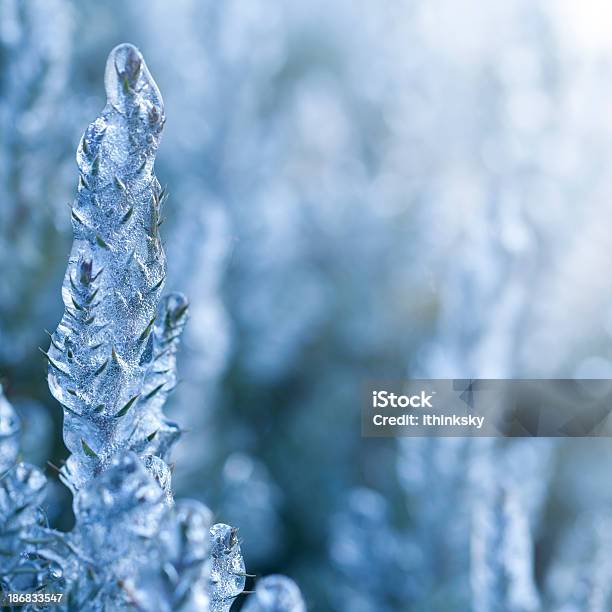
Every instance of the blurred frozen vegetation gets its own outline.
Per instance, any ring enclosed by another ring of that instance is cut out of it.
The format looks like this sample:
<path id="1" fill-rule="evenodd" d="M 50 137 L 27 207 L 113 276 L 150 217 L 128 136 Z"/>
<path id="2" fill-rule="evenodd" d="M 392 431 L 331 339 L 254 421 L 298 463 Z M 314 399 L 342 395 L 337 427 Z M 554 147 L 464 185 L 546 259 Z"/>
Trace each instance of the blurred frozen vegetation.
<path id="1" fill-rule="evenodd" d="M 43 469 L 47 458 L 59 465 L 68 455 L 61 443 L 61 409 L 48 392 L 38 346 L 50 345 L 44 329 L 55 329 L 62 313 L 60 288 L 70 241 L 70 204 L 76 195 L 74 154 L 83 130 L 105 101 L 99 73 L 110 48 L 127 39 L 140 47 L 163 93 L 168 121 L 155 172 L 170 194 L 161 231 L 168 260 L 167 289 L 186 293 L 191 309 L 178 361 L 179 383 L 169 402 L 169 416 L 187 430 L 173 453 L 175 492 L 208 503 L 218 521 L 239 527 L 247 570 L 259 575 L 283 572 L 300 584 L 307 609 L 360 612 L 473 610 L 477 612 L 602 611 L 610 608 L 612 482 L 608 476 L 612 445 L 606 440 L 365 440 L 358 435 L 361 381 L 378 377 L 612 377 L 612 284 L 608 280 L 612 150 L 612 122 L 608 120 L 612 89 L 612 11 L 601 1 L 515 0 L 485 4 L 470 0 L 296 1 L 120 0 L 0 0 L 0 378 L 22 426 L 0 400 L 1 464 L 15 462 L 19 434 L 23 459 Z M 69 497 L 50 470 L 45 514 L 61 531 L 73 527 Z M 246 609 L 264 610 L 273 596 L 292 598 L 293 584 L 269 577 Z M 21 468 L 37 505 L 39 470 Z"/>

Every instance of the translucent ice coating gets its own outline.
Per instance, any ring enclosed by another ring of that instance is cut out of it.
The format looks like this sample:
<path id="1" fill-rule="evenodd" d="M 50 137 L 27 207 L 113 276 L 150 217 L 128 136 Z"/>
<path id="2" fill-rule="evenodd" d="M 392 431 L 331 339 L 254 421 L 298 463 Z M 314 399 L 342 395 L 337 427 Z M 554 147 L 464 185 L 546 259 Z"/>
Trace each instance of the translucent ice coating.
<path id="1" fill-rule="evenodd" d="M 135 585 L 143 572 L 157 561 L 157 537 L 168 508 L 164 493 L 133 452 L 116 455 L 104 473 L 92 480 L 76 494 L 74 505 L 75 515 L 75 526 L 70 536 L 73 550 L 77 550 L 87 569 L 81 566 L 74 578 L 75 587 L 72 594 L 76 604 L 85 597 L 90 610 L 130 609 L 131 604 L 139 608 Z"/>
<path id="2" fill-rule="evenodd" d="M 306 607 L 299 588 L 294 581 L 287 577 L 280 575 L 270 575 L 258 581 L 256 587 L 255 593 L 249 597 L 244 608 L 244 612 L 306 612 Z"/>
<path id="3" fill-rule="evenodd" d="M 210 605 L 210 612 L 229 612 L 234 599 L 244 590 L 245 582 L 245 566 L 237 535 L 237 529 L 225 524 L 215 524 L 210 528 L 211 550 L 211 564 L 209 589 Z"/>
<path id="4" fill-rule="evenodd" d="M 164 283 L 166 264 L 158 230 L 163 192 L 153 172 L 154 160 L 164 122 L 163 100 L 139 51 L 130 44 L 122 44 L 113 49 L 108 58 L 105 76 L 107 103 L 101 114 L 86 130 L 77 151 L 77 162 L 80 173 L 78 192 L 72 211 L 74 241 L 62 290 L 65 313 L 53 336 L 48 354 L 50 390 L 64 408 L 64 441 L 72 454 L 64 470 L 64 477 L 74 490 L 78 490 L 108 465 L 116 453 L 129 447 L 145 452 L 149 442 L 160 436 L 155 444 L 168 446 L 167 426 L 154 427 L 147 412 L 154 402 L 156 411 L 169 382 L 164 376 L 159 341 L 170 344 L 167 359 L 175 339 L 164 336 L 165 332 L 182 325 L 185 309 L 184 298 L 169 299 L 156 326 L 160 292 Z M 163 384 L 154 394 L 150 386 Z M 172 321 L 164 328 L 167 314 Z M 145 429 L 142 423 L 149 423 L 151 431 Z"/>
<path id="5" fill-rule="evenodd" d="M 209 554 L 210 544 L 210 529 L 212 514 L 210 510 L 200 502 L 193 500 L 182 500 L 169 510 L 158 539 L 160 559 L 158 564 L 151 563 L 137 585 L 138 600 L 143 609 L 161 612 L 190 611 L 208 611 L 209 607 L 208 589 L 210 568 Z"/>

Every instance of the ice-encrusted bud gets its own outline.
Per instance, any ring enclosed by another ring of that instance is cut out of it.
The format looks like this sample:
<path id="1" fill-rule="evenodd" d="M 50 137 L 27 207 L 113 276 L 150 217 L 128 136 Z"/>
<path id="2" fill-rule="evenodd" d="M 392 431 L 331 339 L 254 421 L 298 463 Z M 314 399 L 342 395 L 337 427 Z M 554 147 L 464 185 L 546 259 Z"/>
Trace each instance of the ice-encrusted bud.
<path id="1" fill-rule="evenodd" d="M 246 579 L 245 566 L 240 547 L 237 529 L 228 525 L 219 523 L 212 526 L 210 530 L 211 553 L 211 562 L 209 592 L 211 612 L 229 612 L 234 599 L 244 590 Z"/>
<path id="2" fill-rule="evenodd" d="M 299 588 L 295 582 L 286 576 L 280 575 L 270 575 L 258 581 L 256 585 L 255 593 L 248 598 L 247 602 L 243 608 L 244 612 L 306 612 L 306 607 Z"/>
<path id="3" fill-rule="evenodd" d="M 209 552 L 210 544 L 210 528 L 212 520 L 212 512 L 205 506 L 196 500 L 181 500 L 168 512 L 159 536 L 159 561 L 151 563 L 137 584 L 138 600 L 144 609 L 154 609 L 160 612 L 166 612 L 200 610 L 207 611 L 209 607 L 208 589 L 210 568 Z"/>
<path id="4" fill-rule="evenodd" d="M 14 465 L 19 452 L 19 443 L 20 423 L 14 409 L 4 396 L 2 387 L 0 384 L 0 475 Z"/>
<path id="5" fill-rule="evenodd" d="M 169 531 L 165 532 L 166 543 L 169 550 L 173 551 L 173 555 L 180 560 L 180 563 L 187 567 L 205 563 L 208 557 L 210 546 L 210 529 L 212 521 L 212 511 L 202 503 L 195 500 L 180 500 L 176 505 L 174 522 L 171 526 Z"/>
<path id="6" fill-rule="evenodd" d="M 166 268 L 165 257 L 159 236 L 160 212 L 163 192 L 153 172 L 153 165 L 164 121 L 162 99 L 139 51 L 131 45 L 121 44 L 110 53 L 106 68 L 107 103 L 100 116 L 87 128 L 77 151 L 77 162 L 80 172 L 78 194 L 72 210 L 74 240 L 62 291 L 65 313 L 53 336 L 48 354 L 50 390 L 64 408 L 64 440 L 71 454 L 64 471 L 64 477 L 73 490 L 78 490 L 108 465 L 117 452 L 135 446 L 134 434 L 143 418 L 150 400 L 142 386 L 150 369 L 154 342 L 152 338 Z"/>
<path id="7" fill-rule="evenodd" d="M 173 500 L 171 478 L 171 471 L 168 465 L 160 458 L 154 455 L 147 455 L 143 457 L 143 464 L 145 468 L 160 488 L 163 493 L 168 504 L 172 506 Z"/>
<path id="8" fill-rule="evenodd" d="M 88 533 L 88 547 L 99 549 L 99 554 L 108 560 L 112 559 L 118 551 L 128 545 L 126 535 L 131 534 L 140 538 L 150 538 L 156 535 L 165 508 L 163 491 L 148 472 L 134 453 L 127 452 L 114 458 L 107 470 L 91 482 L 76 495 L 74 505 L 76 523 L 81 534 Z"/>
<path id="9" fill-rule="evenodd" d="M 134 586 L 144 571 L 157 559 L 158 535 L 168 508 L 165 494 L 134 453 L 127 452 L 115 457 L 108 468 L 77 493 L 74 504 L 75 516 L 75 526 L 70 536 L 72 547 L 86 563 L 89 569 L 86 573 L 81 569 L 79 578 L 82 583 L 77 590 L 82 594 L 90 591 L 96 594 L 88 604 L 92 610 L 123 609 L 138 604 Z"/>

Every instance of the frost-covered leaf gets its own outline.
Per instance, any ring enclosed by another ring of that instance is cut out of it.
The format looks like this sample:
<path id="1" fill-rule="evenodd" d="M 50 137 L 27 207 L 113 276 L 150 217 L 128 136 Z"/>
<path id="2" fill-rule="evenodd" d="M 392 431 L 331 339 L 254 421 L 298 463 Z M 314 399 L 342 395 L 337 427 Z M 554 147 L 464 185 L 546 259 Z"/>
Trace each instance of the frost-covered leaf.
<path id="1" fill-rule="evenodd" d="M 225 524 L 214 524 L 210 530 L 211 552 L 211 563 L 209 593 L 211 612 L 229 612 L 234 599 L 244 590 L 246 577 L 245 566 L 238 539 L 238 529 Z"/>

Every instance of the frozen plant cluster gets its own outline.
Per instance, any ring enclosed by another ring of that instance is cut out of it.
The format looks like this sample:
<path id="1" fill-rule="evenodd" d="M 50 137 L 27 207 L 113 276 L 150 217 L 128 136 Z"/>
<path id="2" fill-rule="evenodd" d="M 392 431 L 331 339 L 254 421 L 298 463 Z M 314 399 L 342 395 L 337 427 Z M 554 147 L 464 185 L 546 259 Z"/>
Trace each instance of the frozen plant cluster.
<path id="1" fill-rule="evenodd" d="M 0 542 L 0 587 L 14 592 L 64 592 L 61 609 L 228 612 L 244 588 L 247 575 L 235 526 L 212 524 L 212 513 L 199 501 L 173 499 L 169 453 L 182 431 L 163 414 L 163 404 L 176 383 L 176 350 L 187 318 L 188 302 L 182 294 L 162 295 L 166 264 L 159 231 L 164 194 L 152 170 L 165 120 L 163 100 L 138 48 L 122 43 L 109 54 L 105 76 L 107 103 L 99 117 L 86 129 L 77 151 L 78 194 L 71 211 L 74 239 L 62 291 L 65 311 L 46 352 L 49 388 L 64 409 L 64 441 L 71 453 L 59 475 L 72 492 L 75 525 L 69 533 L 50 528 L 43 507 L 46 479 L 38 468 L 18 462 L 19 419 L 5 397 L 0 395 Z M 289 579 L 273 576 L 258 584 L 249 605 L 253 611 L 301 612 L 305 609 L 298 589 Z"/>

